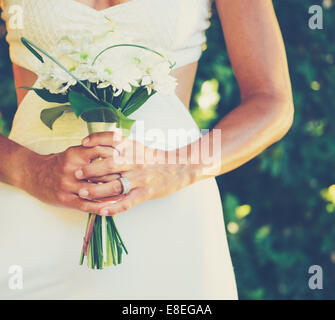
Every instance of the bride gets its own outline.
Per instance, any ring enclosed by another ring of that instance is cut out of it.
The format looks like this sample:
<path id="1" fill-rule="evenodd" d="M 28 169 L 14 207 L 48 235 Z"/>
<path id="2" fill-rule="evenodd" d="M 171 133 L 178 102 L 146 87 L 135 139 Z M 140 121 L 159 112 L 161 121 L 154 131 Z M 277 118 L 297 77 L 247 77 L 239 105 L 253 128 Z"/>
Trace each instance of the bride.
<path id="1" fill-rule="evenodd" d="M 176 64 L 173 74 L 179 84 L 174 95 L 155 94 L 133 115 L 134 119 L 143 121 L 146 130 L 158 129 L 164 132 L 149 145 L 146 141 L 122 138 L 112 131 L 88 136 L 84 122 L 67 112 L 57 120 L 52 131 L 43 125 L 39 117 L 40 111 L 48 105 L 35 94 L 17 88 L 18 108 L 9 138 L 0 135 L 0 202 L 1 206 L 0 241 L 0 299 L 238 299 L 235 278 L 227 242 L 219 193 L 214 177 L 237 168 L 283 137 L 291 126 L 293 115 L 293 107 L 289 75 L 283 42 L 271 1 L 247 0 L 215 0 L 232 65 L 241 90 L 241 104 L 220 121 L 213 132 L 201 136 L 198 128 L 187 110 L 202 46 L 205 42 L 205 31 L 209 25 L 211 0 L 1 0 L 2 17 L 6 22 L 16 87 L 33 86 L 37 79 L 36 72 L 39 62 L 25 49 L 20 40 L 23 35 L 50 53 L 62 34 L 92 33 L 106 22 L 105 16 L 112 20 L 136 41 L 171 51 Z M 116 215 L 116 222 L 129 251 L 122 264 L 102 270 L 91 270 L 78 264 L 87 217 L 86 211 L 102 215 Z M 145 150 L 159 154 L 163 161 L 138 163 L 131 161 L 117 165 L 117 158 L 122 155 L 116 151 L 121 143 L 125 150 L 145 144 Z M 197 133 L 167 146 L 165 139 L 170 129 L 192 131 Z M 21 14 L 22 27 L 11 22 L 13 12 Z M 200 149 L 200 153 L 210 150 L 211 161 L 205 161 L 195 152 Z M 173 163 L 164 160 L 175 155 L 177 160 Z M 103 161 L 95 162 L 89 160 L 102 156 Z"/>

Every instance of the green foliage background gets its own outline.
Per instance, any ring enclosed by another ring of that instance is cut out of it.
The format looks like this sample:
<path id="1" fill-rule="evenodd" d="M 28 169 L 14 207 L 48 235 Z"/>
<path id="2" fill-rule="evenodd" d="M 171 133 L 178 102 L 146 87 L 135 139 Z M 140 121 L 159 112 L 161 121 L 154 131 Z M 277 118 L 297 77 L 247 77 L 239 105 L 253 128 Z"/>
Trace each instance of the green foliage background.
<path id="1" fill-rule="evenodd" d="M 218 178 L 223 201 L 224 212 L 233 262 L 235 268 L 240 299 L 335 299 L 335 185 L 335 128 L 333 124 L 335 113 L 334 101 L 335 95 L 335 5 L 332 0 L 282 0 L 274 2 L 286 44 L 294 94 L 295 110 L 295 119 L 293 127 L 285 138 L 239 169 Z M 192 101 L 192 113 L 201 127 L 211 127 L 224 115 L 239 104 L 239 91 L 230 66 L 217 14 L 214 9 L 212 25 L 208 32 L 208 47 L 201 59 Z M 0 132 L 8 134 L 16 107 L 16 99 L 7 45 L 2 36 L 0 43 Z M 309 16 L 308 9 L 313 4 L 324 4 L 324 30 L 309 30 L 308 25 Z M 308 270 L 311 265 L 322 265 L 324 279 L 323 290 L 310 290 L 308 286 Z"/>

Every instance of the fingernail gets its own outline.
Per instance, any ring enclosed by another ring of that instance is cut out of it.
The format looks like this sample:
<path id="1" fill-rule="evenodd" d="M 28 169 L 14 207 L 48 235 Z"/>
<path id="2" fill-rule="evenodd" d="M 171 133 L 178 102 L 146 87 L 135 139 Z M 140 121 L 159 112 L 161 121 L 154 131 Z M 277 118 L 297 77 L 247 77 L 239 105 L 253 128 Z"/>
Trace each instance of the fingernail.
<path id="1" fill-rule="evenodd" d="M 101 209 L 101 214 L 104 215 L 108 215 L 109 211 L 109 209 L 108 208 L 105 208 Z"/>
<path id="2" fill-rule="evenodd" d="M 81 178 L 83 177 L 83 171 L 81 170 L 77 170 L 75 173 L 76 178 L 80 179 Z"/>
<path id="3" fill-rule="evenodd" d="M 82 198 L 86 198 L 89 194 L 88 190 L 86 189 L 81 189 L 79 192 L 79 196 Z"/>
<path id="4" fill-rule="evenodd" d="M 89 138 L 87 137 L 88 138 L 83 139 L 82 143 L 83 145 L 87 145 L 89 142 Z"/>

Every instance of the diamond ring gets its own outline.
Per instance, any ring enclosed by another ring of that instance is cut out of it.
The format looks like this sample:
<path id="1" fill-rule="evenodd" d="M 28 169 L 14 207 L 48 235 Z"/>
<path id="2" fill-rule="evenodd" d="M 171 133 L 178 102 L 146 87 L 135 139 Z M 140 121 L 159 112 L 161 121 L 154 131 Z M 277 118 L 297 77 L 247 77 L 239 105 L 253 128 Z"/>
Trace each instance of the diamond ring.
<path id="1" fill-rule="evenodd" d="M 122 190 L 121 194 L 125 194 L 129 193 L 129 192 L 131 189 L 131 183 L 128 179 L 124 177 L 120 177 L 119 180 L 120 181 L 122 186 Z"/>

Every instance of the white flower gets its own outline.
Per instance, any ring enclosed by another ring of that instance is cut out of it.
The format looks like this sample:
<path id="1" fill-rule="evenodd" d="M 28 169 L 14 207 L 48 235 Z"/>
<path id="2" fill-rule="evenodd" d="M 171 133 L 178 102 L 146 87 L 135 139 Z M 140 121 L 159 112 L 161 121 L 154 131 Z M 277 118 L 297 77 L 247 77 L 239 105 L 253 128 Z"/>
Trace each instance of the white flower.
<path id="1" fill-rule="evenodd" d="M 122 89 L 116 89 L 114 86 L 113 88 L 114 92 L 114 96 L 116 97 L 120 95 L 121 95 L 122 91 Z"/>
<path id="2" fill-rule="evenodd" d="M 166 94 L 173 94 L 177 84 L 176 79 L 171 76 L 170 64 L 165 60 L 166 53 L 159 49 L 154 49 L 164 55 L 162 56 L 139 47 L 119 46 L 106 51 L 95 61 L 96 56 L 108 47 L 115 45 L 123 44 L 146 45 L 135 42 L 127 36 L 117 32 L 117 26 L 113 25 L 109 20 L 104 23 L 78 34 L 69 36 L 65 36 L 60 39 L 55 49 L 51 54 L 79 80 L 97 84 L 97 88 L 101 90 L 111 86 L 114 92 L 114 96 L 118 96 L 123 92 L 132 92 L 134 87 L 143 86 L 147 88 L 149 95 L 154 90 Z M 77 81 L 51 61 L 46 59 L 45 63 L 42 66 L 37 72 L 39 76 L 39 85 L 53 93 L 65 93 L 72 86 L 76 85 Z"/>
<path id="3" fill-rule="evenodd" d="M 158 92 L 163 93 L 169 95 L 174 93 L 177 85 L 177 82 L 175 78 L 170 75 L 170 66 L 168 62 L 167 61 L 163 61 L 150 68 L 148 71 L 148 78 L 146 79 L 147 87 L 152 89 Z M 150 84 L 149 77 L 151 81 L 151 83 Z"/>
<path id="4" fill-rule="evenodd" d="M 123 47 L 118 47 L 120 48 L 115 48 L 115 51 L 111 53 L 107 53 L 100 58 L 95 67 L 98 71 L 99 77 L 102 82 L 108 82 L 115 87 L 119 89 L 123 90 L 127 92 L 131 92 L 133 86 L 138 87 L 141 80 L 143 76 L 143 73 L 139 67 L 137 62 L 132 55 L 129 55 Z"/>
<path id="5" fill-rule="evenodd" d="M 112 85 L 110 82 L 106 81 L 105 82 L 101 82 L 97 87 L 99 89 L 104 89 Z"/>
<path id="6" fill-rule="evenodd" d="M 85 63 L 86 64 L 81 64 L 74 70 L 72 72 L 79 80 L 83 81 L 87 80 L 92 83 L 97 83 L 101 80 L 97 69 L 93 66 L 89 64 Z"/>
<path id="7" fill-rule="evenodd" d="M 144 86 L 150 85 L 152 84 L 152 80 L 150 76 L 148 75 L 144 75 L 143 79 L 142 77 L 141 85 Z"/>
<path id="8" fill-rule="evenodd" d="M 68 74 L 60 68 L 51 62 L 45 62 L 37 72 L 39 76 L 38 79 L 38 84 L 39 86 L 48 90 L 52 93 L 65 93 L 71 85 L 75 85 L 77 81 L 75 80 Z"/>

